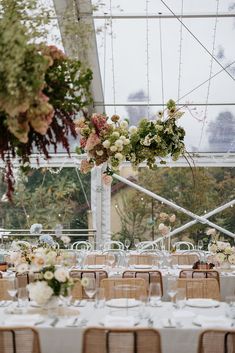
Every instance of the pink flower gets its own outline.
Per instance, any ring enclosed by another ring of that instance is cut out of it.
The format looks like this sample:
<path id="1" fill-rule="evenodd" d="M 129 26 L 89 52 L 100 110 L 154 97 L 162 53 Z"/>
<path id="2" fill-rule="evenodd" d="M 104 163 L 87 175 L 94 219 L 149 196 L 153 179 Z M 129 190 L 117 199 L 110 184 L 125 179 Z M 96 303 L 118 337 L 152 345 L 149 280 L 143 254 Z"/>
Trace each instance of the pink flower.
<path id="1" fill-rule="evenodd" d="M 81 148 L 85 148 L 87 141 L 85 138 L 80 138 L 80 146 Z"/>
<path id="2" fill-rule="evenodd" d="M 92 149 L 101 142 L 97 134 L 95 133 L 91 133 L 87 140 L 85 148 L 87 151 L 93 150 Z"/>
<path id="3" fill-rule="evenodd" d="M 105 116 L 101 114 L 93 114 L 91 118 L 91 120 L 94 125 L 97 129 L 99 131 L 107 127 L 108 123 L 107 125 L 107 120 L 106 116 Z"/>
<path id="4" fill-rule="evenodd" d="M 94 163 L 90 161 L 86 160 L 82 160 L 80 168 L 81 173 L 86 174 L 89 172 L 90 172 L 94 165 Z"/>
<path id="5" fill-rule="evenodd" d="M 113 179 L 112 176 L 106 174 L 102 174 L 102 180 L 103 184 L 107 186 L 111 185 Z"/>

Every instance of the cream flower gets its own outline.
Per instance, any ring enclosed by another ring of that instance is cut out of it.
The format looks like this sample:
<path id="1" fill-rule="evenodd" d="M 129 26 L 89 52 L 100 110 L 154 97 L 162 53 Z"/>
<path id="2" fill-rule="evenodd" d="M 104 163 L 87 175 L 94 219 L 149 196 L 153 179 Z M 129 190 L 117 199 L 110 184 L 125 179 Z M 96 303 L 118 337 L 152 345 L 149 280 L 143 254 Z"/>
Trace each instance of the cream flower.
<path id="1" fill-rule="evenodd" d="M 16 271 L 21 274 L 27 272 L 29 269 L 29 267 L 27 263 L 22 263 L 20 264 L 16 267 Z"/>
<path id="2" fill-rule="evenodd" d="M 112 134 L 113 137 L 117 137 L 117 139 L 120 135 L 118 131 L 114 131 Z"/>
<path id="3" fill-rule="evenodd" d="M 110 146 L 110 141 L 109 140 L 105 140 L 102 144 L 104 148 L 108 149 Z"/>
<path id="4" fill-rule="evenodd" d="M 120 122 L 120 127 L 123 129 L 127 129 L 128 128 L 128 124 L 126 120 Z"/>
<path id="5" fill-rule="evenodd" d="M 122 135 L 118 138 L 123 141 L 127 138 L 123 135 Z"/>
<path id="6" fill-rule="evenodd" d="M 220 263 L 224 262 L 224 261 L 226 257 L 223 253 L 217 253 L 215 259 L 216 257 L 216 260 Z"/>
<path id="7" fill-rule="evenodd" d="M 137 127 L 135 126 L 130 126 L 129 128 L 129 132 L 131 135 L 137 132 Z"/>
<path id="8" fill-rule="evenodd" d="M 117 146 L 117 148 L 124 146 L 123 145 L 123 141 L 120 139 L 119 139 L 115 141 L 115 146 Z"/>
<path id="9" fill-rule="evenodd" d="M 130 144 L 130 140 L 126 138 L 125 139 L 124 141 L 123 139 L 123 144 L 126 145 Z"/>
<path id="10" fill-rule="evenodd" d="M 96 153 L 98 156 L 102 156 L 104 154 L 103 150 L 97 150 Z"/>
<path id="11" fill-rule="evenodd" d="M 217 253 L 215 252 L 219 249 L 218 248 L 216 244 L 212 244 L 208 246 L 208 250 L 213 253 Z"/>
<path id="12" fill-rule="evenodd" d="M 231 254 L 228 258 L 229 263 L 231 264 L 235 264 L 235 254 L 233 254 L 235 253 Z"/>
<path id="13" fill-rule="evenodd" d="M 53 289 L 49 286 L 48 285 L 46 281 L 37 281 L 37 282 L 27 285 L 28 290 L 30 299 L 41 305 L 45 304 L 51 297 L 53 294 Z"/>
<path id="14" fill-rule="evenodd" d="M 47 280 L 51 280 L 54 276 L 52 272 L 50 271 L 46 271 L 44 274 L 44 279 Z"/>
<path id="15" fill-rule="evenodd" d="M 227 247 L 224 249 L 224 253 L 227 255 L 229 255 L 233 254 L 233 249 L 231 247 Z"/>
<path id="16" fill-rule="evenodd" d="M 116 152 L 117 150 L 117 146 L 114 146 L 114 145 L 110 147 L 110 149 L 112 152 Z"/>
<path id="17" fill-rule="evenodd" d="M 176 220 L 176 216 L 177 215 L 173 214 L 169 217 L 169 222 L 172 223 L 174 223 Z"/>
<path id="18" fill-rule="evenodd" d="M 69 278 L 69 275 L 68 271 L 64 268 L 60 267 L 62 268 L 58 268 L 54 273 L 54 276 L 56 280 L 63 283 L 67 281 L 66 280 Z"/>
<path id="19" fill-rule="evenodd" d="M 120 153 L 116 153 L 114 157 L 120 161 L 123 159 L 123 155 Z"/>
<path id="20" fill-rule="evenodd" d="M 211 228 L 207 230 L 206 234 L 209 236 L 215 236 L 216 234 L 216 230 L 213 228 Z"/>
<path id="21" fill-rule="evenodd" d="M 64 235 L 61 236 L 61 241 L 65 244 L 69 244 L 71 240 L 72 239 L 68 236 Z"/>

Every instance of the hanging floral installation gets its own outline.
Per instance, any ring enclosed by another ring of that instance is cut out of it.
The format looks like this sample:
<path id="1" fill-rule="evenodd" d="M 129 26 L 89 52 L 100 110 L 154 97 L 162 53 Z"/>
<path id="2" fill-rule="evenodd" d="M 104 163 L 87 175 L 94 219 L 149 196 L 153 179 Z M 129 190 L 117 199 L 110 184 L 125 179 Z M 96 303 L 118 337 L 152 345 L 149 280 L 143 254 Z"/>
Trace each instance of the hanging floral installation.
<path id="1" fill-rule="evenodd" d="M 7 196 L 11 199 L 14 190 L 13 159 L 17 157 L 19 161 L 23 171 L 27 170 L 32 153 L 40 153 L 48 160 L 52 148 L 56 154 L 59 144 L 69 153 L 69 136 L 76 137 L 74 120 L 78 113 L 91 102 L 89 88 L 92 78 L 92 73 L 90 69 L 84 68 L 80 61 L 70 59 L 59 49 L 55 46 L 48 46 L 42 40 L 43 33 L 40 28 L 44 28 L 48 21 L 48 13 L 42 12 L 38 13 L 37 0 L 2 0 L 0 12 L 0 99 L 0 156 L 5 164 L 5 173 L 4 178 L 7 184 Z M 36 12 L 31 22 L 28 17 Z"/>
<path id="2" fill-rule="evenodd" d="M 137 126 L 129 126 L 128 121 L 123 119 L 121 122 L 119 115 L 113 115 L 110 120 L 107 116 L 100 114 L 93 114 L 91 118 L 88 116 L 81 117 L 75 121 L 76 129 L 80 137 L 80 145 L 77 149 L 78 154 L 87 153 L 87 159 L 81 162 L 81 173 L 88 173 L 94 166 L 98 166 L 107 162 L 106 174 L 110 175 L 115 171 L 119 169 L 120 165 L 123 161 L 130 161 L 134 168 L 145 160 L 149 168 L 153 169 L 156 163 L 156 157 L 164 158 L 170 155 L 174 161 L 185 153 L 185 149 L 184 140 L 185 132 L 183 128 L 177 125 L 176 121 L 185 113 L 177 108 L 173 100 L 167 101 L 167 109 L 163 112 L 159 112 L 155 120 L 142 119 Z M 159 162 L 165 164 L 164 159 Z"/>

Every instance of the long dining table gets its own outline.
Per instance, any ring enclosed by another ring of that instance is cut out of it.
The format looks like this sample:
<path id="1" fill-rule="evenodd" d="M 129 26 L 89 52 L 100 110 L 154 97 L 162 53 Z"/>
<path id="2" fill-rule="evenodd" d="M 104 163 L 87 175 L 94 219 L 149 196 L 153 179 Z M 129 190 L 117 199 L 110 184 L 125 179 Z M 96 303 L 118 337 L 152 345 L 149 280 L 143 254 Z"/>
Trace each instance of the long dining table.
<path id="1" fill-rule="evenodd" d="M 42 353 L 82 353 L 82 339 L 84 330 L 88 327 L 104 327 L 107 317 L 113 317 L 115 322 L 115 318 L 121 317 L 128 322 L 128 318 L 133 318 L 134 326 L 142 328 L 152 327 L 158 330 L 161 336 L 162 353 L 196 353 L 198 344 L 199 335 L 204 329 L 213 328 L 233 329 L 235 320 L 226 317 L 226 304 L 222 302 L 214 302 L 214 305 L 210 307 L 186 306 L 181 310 L 173 308 L 171 302 L 163 302 L 157 307 L 147 306 L 143 308 L 141 304 L 138 306 L 130 308 L 121 308 L 109 307 L 108 304 L 103 307 L 96 308 L 93 302 L 83 301 L 77 303 L 71 310 L 71 315 L 54 317 L 43 314 L 31 307 L 25 308 L 20 313 L 20 309 L 15 307 L 15 303 L 9 305 L 10 302 L 0 303 L 0 323 L 1 327 L 8 326 L 30 326 L 34 327 L 38 330 L 40 339 Z"/>

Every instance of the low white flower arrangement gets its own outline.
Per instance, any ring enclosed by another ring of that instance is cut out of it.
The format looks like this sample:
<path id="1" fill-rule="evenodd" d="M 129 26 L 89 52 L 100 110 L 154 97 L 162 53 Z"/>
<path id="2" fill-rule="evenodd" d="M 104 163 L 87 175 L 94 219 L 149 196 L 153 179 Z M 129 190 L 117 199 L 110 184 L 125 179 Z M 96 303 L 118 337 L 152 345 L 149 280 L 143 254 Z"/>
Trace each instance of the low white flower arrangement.
<path id="1" fill-rule="evenodd" d="M 235 249 L 233 246 L 232 248 L 229 242 L 227 242 L 219 241 L 215 239 L 213 239 L 210 243 L 208 247 L 208 249 L 211 253 L 215 254 L 215 260 L 221 263 L 227 262 L 232 265 L 235 264 Z"/>

